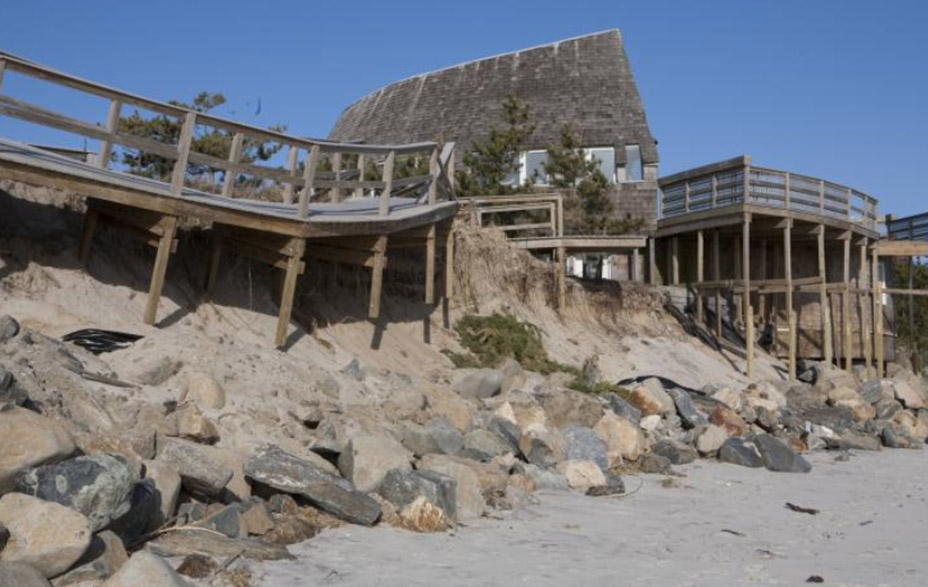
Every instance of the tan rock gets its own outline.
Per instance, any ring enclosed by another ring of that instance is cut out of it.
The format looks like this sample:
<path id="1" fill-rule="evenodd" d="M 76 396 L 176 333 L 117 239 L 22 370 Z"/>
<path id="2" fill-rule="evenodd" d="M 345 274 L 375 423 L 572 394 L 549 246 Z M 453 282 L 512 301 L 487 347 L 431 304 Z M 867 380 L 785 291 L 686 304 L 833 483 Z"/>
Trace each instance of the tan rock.
<path id="1" fill-rule="evenodd" d="M 916 437 L 917 429 L 917 419 L 910 411 L 905 410 L 898 412 L 891 421 L 900 426 L 907 436 L 914 438 Z"/>
<path id="2" fill-rule="evenodd" d="M 219 432 L 214 423 L 202 413 L 196 404 L 188 402 L 179 406 L 172 416 L 173 416 L 177 424 L 177 435 L 194 441 L 208 444 L 212 444 L 218 441 L 220 437 Z"/>
<path id="3" fill-rule="evenodd" d="M 423 455 L 418 467 L 435 470 L 440 463 L 452 463 L 468 467 L 476 474 L 483 494 L 500 493 L 504 491 L 507 484 L 509 476 L 499 465 L 492 462 L 484 463 L 465 458 L 438 454 Z"/>
<path id="4" fill-rule="evenodd" d="M 746 422 L 733 410 L 725 406 L 719 405 L 714 408 L 710 414 L 709 419 L 712 424 L 724 428 L 727 434 L 732 437 L 739 436 L 744 436 L 748 427 Z"/>
<path id="5" fill-rule="evenodd" d="M 593 430 L 606 445 L 610 466 L 620 464 L 624 459 L 634 461 L 638 459 L 646 447 L 643 433 L 639 427 L 633 423 L 618 416 L 612 412 L 606 412 L 599 422 L 594 426 Z"/>
<path id="6" fill-rule="evenodd" d="M 547 418 L 548 425 L 560 429 L 569 424 L 578 424 L 588 427 L 594 426 L 602 416 L 604 412 L 602 405 L 597 399 L 588 394 L 568 389 L 564 389 L 552 393 L 544 398 L 543 405 Z"/>
<path id="7" fill-rule="evenodd" d="M 566 478 L 570 488 L 584 490 L 589 488 L 602 486 L 606 484 L 606 480 L 605 476 L 600 468 L 595 462 L 586 460 L 567 460 L 557 464 L 556 470 Z"/>
<path id="8" fill-rule="evenodd" d="M 457 483 L 455 495 L 456 499 L 457 515 L 459 520 L 464 520 L 476 518 L 482 515 L 486 505 L 482 492 L 479 477 L 470 467 L 448 459 L 430 459 L 419 462 L 417 469 L 434 471 L 452 477 Z"/>
<path id="9" fill-rule="evenodd" d="M 718 451 L 729 436 L 726 430 L 720 426 L 710 424 L 697 439 L 696 446 L 698 452 L 703 456 L 714 455 Z"/>
<path id="10" fill-rule="evenodd" d="M 926 401 L 924 392 L 916 388 L 904 381 L 895 381 L 893 385 L 896 399 L 900 401 L 906 409 L 921 409 L 926 407 Z"/>
<path id="11" fill-rule="evenodd" d="M 496 417 L 509 421 L 514 424 L 518 425 L 518 423 L 516 415 L 511 404 L 508 401 L 501 404 L 493 413 Z"/>
<path id="12" fill-rule="evenodd" d="M 428 406 L 429 418 L 444 417 L 457 429 L 463 434 L 468 432 L 473 428 L 474 416 L 474 408 L 468 401 L 450 390 L 437 387 L 428 386 L 422 391 Z"/>
<path id="13" fill-rule="evenodd" d="M 913 438 L 922 442 L 928 439 L 928 410 L 920 410 L 917 415 Z"/>
<path id="14" fill-rule="evenodd" d="M 402 527 L 415 532 L 428 533 L 444 531 L 451 525 L 443 509 L 433 504 L 422 495 L 399 511 L 399 516 Z"/>
<path id="15" fill-rule="evenodd" d="M 841 406 L 850 408 L 854 414 L 854 418 L 856 422 L 864 422 L 875 418 L 876 414 L 875 408 L 869 403 L 858 397 L 856 398 L 841 399 L 832 404 L 841 408 Z"/>
<path id="16" fill-rule="evenodd" d="M 517 425 L 523 433 L 535 427 L 547 427 L 547 416 L 543 407 L 533 400 L 529 399 L 523 399 L 511 402 L 511 407 L 514 413 Z"/>
<path id="17" fill-rule="evenodd" d="M 102 587 L 189 587 L 189 583 L 182 579 L 163 558 L 144 550 L 140 550 L 134 554 L 120 569 L 116 574 L 100 586 Z"/>
<path id="18" fill-rule="evenodd" d="M 712 399 L 720 402 L 730 409 L 736 411 L 740 411 L 743 405 L 744 400 L 744 396 L 742 392 L 733 388 L 727 387 L 723 387 L 711 395 Z"/>
<path id="19" fill-rule="evenodd" d="M 828 392 L 828 402 L 833 405 L 839 405 L 839 402 L 850 400 L 861 400 L 859 393 L 855 390 L 845 386 L 839 386 L 832 389 Z"/>
<path id="20" fill-rule="evenodd" d="M 58 461 L 70 456 L 75 450 L 75 444 L 70 434 L 57 422 L 25 409 L 16 407 L 0 413 L 0 495 L 12 489 L 12 483 L 16 475 L 25 470 L 39 465 Z"/>
<path id="21" fill-rule="evenodd" d="M 629 397 L 629 402 L 641 411 L 643 416 L 673 413 L 675 410 L 675 405 L 672 399 L 665 391 L 653 387 L 639 386 L 633 390 Z"/>
<path id="22" fill-rule="evenodd" d="M 166 463 L 152 460 L 144 462 L 145 478 L 153 481 L 160 498 L 160 515 L 149 521 L 148 531 L 155 530 L 172 518 L 176 510 L 181 487 L 181 477 L 175 469 Z"/>
<path id="23" fill-rule="evenodd" d="M 10 538 L 0 554 L 0 561 L 25 563 L 34 567 L 47 578 L 55 577 L 68 570 L 88 549 L 92 536 L 89 519 L 76 511 L 61 505 L 18 493 L 9 493 L 0 498 L 0 523 L 10 531 Z"/>
<path id="24" fill-rule="evenodd" d="M 788 403 L 786 396 L 775 387 L 774 384 L 768 381 L 763 381 L 751 384 L 745 393 L 746 396 L 769 401 L 773 403 L 776 409 L 787 407 Z"/>
<path id="25" fill-rule="evenodd" d="M 180 402 L 191 401 L 200 406 L 211 409 L 221 409 L 225 407 L 226 401 L 225 389 L 210 375 L 202 372 L 193 372 L 188 375 L 186 388 L 179 399 Z"/>
<path id="26" fill-rule="evenodd" d="M 338 461 L 338 467 L 344 477 L 353 483 L 358 490 L 365 492 L 371 492 L 376 491 L 389 471 L 396 469 L 407 471 L 411 470 L 411 453 L 401 444 L 393 438 L 385 436 L 363 435 L 351 439 L 345 449 L 340 455 Z"/>

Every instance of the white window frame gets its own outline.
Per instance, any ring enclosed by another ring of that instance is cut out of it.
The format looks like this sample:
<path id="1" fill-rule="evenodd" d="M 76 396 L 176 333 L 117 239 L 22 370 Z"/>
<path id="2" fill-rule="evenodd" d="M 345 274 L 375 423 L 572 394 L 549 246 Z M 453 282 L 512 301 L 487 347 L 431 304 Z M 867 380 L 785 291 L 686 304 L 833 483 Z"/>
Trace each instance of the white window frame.
<path id="1" fill-rule="evenodd" d="M 640 183 L 645 181 L 645 165 L 642 157 L 640 144 L 627 144 L 623 147 L 625 150 L 625 163 L 623 166 L 623 174 L 622 183 Z M 639 156 L 638 159 L 640 170 L 640 179 L 628 179 L 628 147 L 637 147 Z"/>
<path id="2" fill-rule="evenodd" d="M 606 175 L 607 181 L 611 184 L 616 184 L 618 179 L 616 170 L 617 164 L 616 165 L 615 148 L 612 146 L 596 146 L 592 147 L 582 147 L 586 161 L 592 161 L 594 157 L 593 151 L 597 150 L 601 151 L 606 150 L 611 150 L 612 152 L 613 167 L 611 175 Z M 600 159 L 601 163 L 602 159 Z"/>
<path id="3" fill-rule="evenodd" d="M 519 156 L 519 177 L 520 185 L 524 185 L 529 178 L 527 171 L 527 155 L 532 154 L 543 153 L 547 159 L 547 149 L 535 149 L 521 152 Z M 540 175 L 536 184 L 535 185 L 543 187 L 551 187 L 546 169 L 544 171 L 544 176 Z"/>

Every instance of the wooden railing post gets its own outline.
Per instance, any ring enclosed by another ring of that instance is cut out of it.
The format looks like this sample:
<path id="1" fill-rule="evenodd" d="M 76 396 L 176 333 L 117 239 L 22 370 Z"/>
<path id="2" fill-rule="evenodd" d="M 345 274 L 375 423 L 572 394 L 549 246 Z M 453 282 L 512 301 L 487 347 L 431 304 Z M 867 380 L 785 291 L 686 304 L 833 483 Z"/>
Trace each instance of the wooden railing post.
<path id="1" fill-rule="evenodd" d="M 749 165 L 745 165 L 743 169 L 743 195 L 742 200 L 744 204 L 748 204 L 750 199 L 750 178 L 751 168 Z"/>
<path id="2" fill-rule="evenodd" d="M 293 204 L 294 185 L 293 180 L 295 180 L 298 167 L 298 157 L 299 147 L 294 144 L 290 144 L 288 152 L 288 161 L 287 170 L 292 180 L 284 186 L 283 200 L 285 204 Z"/>
<path id="3" fill-rule="evenodd" d="M 437 189 L 440 176 L 439 153 L 437 144 L 433 149 L 430 155 L 430 162 L 429 171 L 431 176 L 428 193 L 428 201 L 429 205 L 433 205 L 437 203 Z"/>
<path id="4" fill-rule="evenodd" d="M 332 162 L 334 183 L 330 193 L 330 198 L 332 202 L 339 202 L 341 198 L 341 190 L 339 185 L 341 178 L 342 155 L 341 152 L 335 152 L 332 157 Z"/>
<path id="5" fill-rule="evenodd" d="M 557 219 L 558 217 L 557 226 L 557 236 L 562 237 L 564 234 L 564 217 L 563 198 L 563 194 L 557 194 Z"/>
<path id="6" fill-rule="evenodd" d="M 300 195 L 298 214 L 301 219 L 305 219 L 308 215 L 309 201 L 312 194 L 313 186 L 320 153 L 319 145 L 313 145 L 310 149 L 304 171 L 304 187 Z"/>
<path id="7" fill-rule="evenodd" d="M 188 159 L 190 153 L 196 122 L 196 112 L 188 112 L 185 116 L 178 145 L 178 157 L 175 163 L 172 176 L 171 189 L 172 194 L 177 196 L 181 195 L 184 184 Z"/>
<path id="8" fill-rule="evenodd" d="M 852 189 L 848 187 L 847 192 L 847 218 L 850 222 L 852 215 Z"/>
<path id="9" fill-rule="evenodd" d="M 2 92 L 3 81 L 4 75 L 6 68 L 6 60 L 2 59 L 0 59 L 0 92 Z"/>
<path id="10" fill-rule="evenodd" d="M 690 211 L 690 194 L 691 190 L 689 180 L 685 184 L 685 211 L 688 212 Z"/>
<path id="11" fill-rule="evenodd" d="M 364 182 L 365 162 L 365 156 L 363 153 L 358 155 L 358 170 L 359 174 L 358 181 L 360 182 Z M 359 185 L 355 190 L 355 197 L 364 197 L 364 189 L 362 185 Z"/>
<path id="12" fill-rule="evenodd" d="M 713 209 L 717 207 L 718 191 L 718 184 L 717 175 L 713 173 L 712 178 L 712 192 L 711 196 L 712 198 L 712 202 L 711 206 Z"/>
<path id="13" fill-rule="evenodd" d="M 387 156 L 384 164 L 383 175 L 384 188 L 381 194 L 379 206 L 379 216 L 385 216 L 389 214 L 389 206 L 390 196 L 392 191 L 393 175 L 395 159 L 395 152 L 391 150 Z"/>
<path id="14" fill-rule="evenodd" d="M 243 150 L 244 136 L 242 132 L 238 132 L 233 137 L 228 160 L 233 166 L 239 163 Z M 223 197 L 231 197 L 233 194 L 234 186 L 238 173 L 233 169 L 229 169 L 225 171 L 222 193 Z"/>
<path id="15" fill-rule="evenodd" d="M 791 198 L 790 191 L 791 193 L 790 177 L 790 173 L 786 171 L 785 176 L 785 206 L 787 210 L 791 210 Z"/>
<path id="16" fill-rule="evenodd" d="M 819 198 L 819 211 L 821 215 L 824 215 L 825 207 L 825 181 L 820 179 Z"/>
<path id="17" fill-rule="evenodd" d="M 122 103 L 114 98 L 110 103 L 105 126 L 107 133 L 111 136 L 117 132 Z M 96 167 L 103 169 L 107 169 L 112 150 L 112 142 L 111 138 L 107 138 L 102 142 L 96 163 Z"/>

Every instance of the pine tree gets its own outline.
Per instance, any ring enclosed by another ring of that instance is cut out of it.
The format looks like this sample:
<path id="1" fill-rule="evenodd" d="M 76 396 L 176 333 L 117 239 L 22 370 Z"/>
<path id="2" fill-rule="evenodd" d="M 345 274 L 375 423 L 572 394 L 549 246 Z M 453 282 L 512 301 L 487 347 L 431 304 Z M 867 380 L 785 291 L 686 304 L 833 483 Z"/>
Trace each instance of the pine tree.
<path id="1" fill-rule="evenodd" d="M 530 124 L 530 106 L 510 95 L 502 104 L 503 128 L 491 127 L 488 140 L 484 142 L 475 142 L 463 156 L 464 169 L 457 172 L 456 177 L 459 193 L 466 196 L 483 195 L 502 195 L 517 192 L 531 186 L 531 180 L 528 186 L 514 186 L 504 184 L 507 178 L 520 172 L 519 155 L 536 128 Z"/>

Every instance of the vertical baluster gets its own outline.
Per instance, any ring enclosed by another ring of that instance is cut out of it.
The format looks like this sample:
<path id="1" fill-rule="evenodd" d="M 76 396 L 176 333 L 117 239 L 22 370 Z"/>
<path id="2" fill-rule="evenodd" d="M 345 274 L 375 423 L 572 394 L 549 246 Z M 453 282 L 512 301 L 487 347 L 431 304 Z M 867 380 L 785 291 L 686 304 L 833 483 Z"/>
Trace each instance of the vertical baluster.
<path id="1" fill-rule="evenodd" d="M 196 122 L 196 112 L 188 112 L 185 116 L 178 145 L 178 157 L 175 163 L 172 176 L 171 189 L 171 193 L 176 196 L 181 195 L 184 184 L 188 159 L 191 148 Z"/>
<path id="2" fill-rule="evenodd" d="M 384 188 L 381 194 L 379 209 L 379 215 L 384 216 L 388 215 L 389 211 L 389 203 L 390 195 L 392 191 L 393 175 L 395 159 L 395 151 L 390 151 L 384 164 L 383 175 Z"/>
<path id="3" fill-rule="evenodd" d="M 237 132 L 233 137 L 228 160 L 232 167 L 226 170 L 224 180 L 222 191 L 223 197 L 231 197 L 233 194 L 235 182 L 238 174 L 235 167 L 239 162 L 243 151 L 244 136 L 242 132 Z"/>
<path id="4" fill-rule="evenodd" d="M 115 100 L 111 100 L 105 125 L 105 129 L 109 136 L 102 142 L 96 163 L 96 167 L 103 169 L 107 169 L 112 150 L 112 135 L 117 133 L 121 107 L 121 101 Z"/>
<path id="5" fill-rule="evenodd" d="M 309 152 L 304 172 L 304 186 L 300 195 L 298 215 L 301 219 L 305 219 L 308 214 L 309 200 L 312 193 L 319 156 L 319 145 L 313 145 Z"/>
<path id="6" fill-rule="evenodd" d="M 295 144 L 290 144 L 288 152 L 288 162 L 287 169 L 291 181 L 285 184 L 284 187 L 283 200 L 285 204 L 293 204 L 294 182 L 297 176 L 299 147 Z"/>
<path id="7" fill-rule="evenodd" d="M 430 178 L 428 194 L 428 203 L 433 206 L 437 201 L 437 192 L 438 182 L 440 174 L 438 145 L 436 145 L 433 149 L 430 156 Z"/>
<path id="8" fill-rule="evenodd" d="M 359 174 L 358 178 L 358 182 L 364 182 L 365 162 L 365 156 L 363 153 L 358 155 L 358 170 Z M 355 190 L 355 196 L 360 198 L 364 196 L 364 189 L 362 185 L 359 185 Z"/>
<path id="9" fill-rule="evenodd" d="M 332 157 L 332 162 L 334 183 L 330 193 L 330 198 L 332 202 L 338 202 L 341 198 L 341 193 L 340 184 L 341 176 L 342 156 L 341 152 L 335 152 Z"/>

